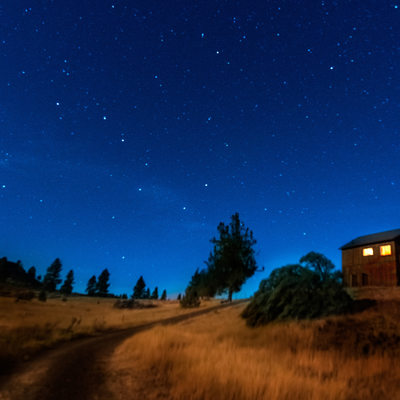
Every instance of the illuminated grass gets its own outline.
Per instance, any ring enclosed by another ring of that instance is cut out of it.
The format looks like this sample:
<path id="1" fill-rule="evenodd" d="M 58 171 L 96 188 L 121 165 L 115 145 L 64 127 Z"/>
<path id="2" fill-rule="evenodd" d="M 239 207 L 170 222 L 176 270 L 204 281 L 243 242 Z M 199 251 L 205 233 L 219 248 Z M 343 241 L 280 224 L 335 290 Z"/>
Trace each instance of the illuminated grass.
<path id="1" fill-rule="evenodd" d="M 176 400 L 192 399 L 247 400 L 264 399 L 317 400 L 398 398 L 400 371 L 398 362 L 400 338 L 400 308 L 382 306 L 353 316 L 333 317 L 322 320 L 273 324 L 258 328 L 249 328 L 239 316 L 242 307 L 209 314 L 175 326 L 161 326 L 134 336 L 128 340 L 116 350 L 110 368 L 109 386 L 116 398 L 125 398 L 130 393 L 136 393 L 140 399 L 166 398 Z"/>
<path id="2" fill-rule="evenodd" d="M 155 302 L 159 307 L 148 309 L 123 310 L 113 308 L 115 299 L 80 297 L 71 297 L 64 303 L 60 298 L 48 299 L 46 303 L 36 300 L 15 302 L 15 298 L 7 297 L 0 297 L 0 364 L 15 362 L 28 357 L 39 349 L 52 346 L 58 342 L 81 336 L 97 334 L 108 330 L 125 328 L 135 326 L 152 321 L 186 313 L 192 311 L 182 309 L 177 301 Z M 201 306 L 206 307 L 217 304 L 215 302 L 206 302 Z"/>

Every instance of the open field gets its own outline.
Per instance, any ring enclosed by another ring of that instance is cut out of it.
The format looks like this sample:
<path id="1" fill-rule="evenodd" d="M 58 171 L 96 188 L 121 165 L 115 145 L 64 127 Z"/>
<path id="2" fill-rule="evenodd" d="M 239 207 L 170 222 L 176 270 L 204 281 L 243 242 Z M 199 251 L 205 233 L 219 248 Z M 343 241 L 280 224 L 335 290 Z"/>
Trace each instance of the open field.
<path id="1" fill-rule="evenodd" d="M 400 367 L 398 361 L 400 354 L 400 292 L 398 288 L 390 289 L 370 289 L 358 292 L 359 298 L 374 297 L 379 301 L 376 306 L 357 314 L 312 321 L 277 323 L 258 328 L 248 328 L 239 315 L 244 306 L 221 310 L 174 326 L 159 326 L 129 338 L 115 350 L 109 366 L 108 387 L 115 399 L 130 399 L 134 392 L 140 399 L 211 399 L 227 400 L 284 399 L 306 400 L 369 399 L 400 399 Z"/>
<path id="2" fill-rule="evenodd" d="M 46 303 L 37 300 L 16 302 L 14 297 L 0 297 L 0 363 L 3 368 L 13 362 L 28 358 L 32 354 L 43 348 L 50 347 L 61 341 L 69 340 L 80 336 L 93 335 L 110 330 L 127 328 L 153 321 L 183 314 L 191 311 L 180 307 L 178 301 L 151 301 L 159 307 L 144 309 L 116 309 L 112 307 L 116 299 L 82 297 L 71 297 L 65 303 L 59 298 L 48 299 Z M 202 307 L 208 307 L 219 303 L 215 301 L 202 303 Z"/>

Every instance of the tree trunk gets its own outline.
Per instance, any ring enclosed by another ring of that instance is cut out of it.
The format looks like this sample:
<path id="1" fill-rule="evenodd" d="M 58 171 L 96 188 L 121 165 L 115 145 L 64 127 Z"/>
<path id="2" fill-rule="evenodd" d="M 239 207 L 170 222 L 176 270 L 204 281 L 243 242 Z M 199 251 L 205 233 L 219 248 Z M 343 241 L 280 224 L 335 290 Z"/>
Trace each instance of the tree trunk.
<path id="1" fill-rule="evenodd" d="M 232 296 L 233 292 L 232 289 L 229 289 L 228 298 L 228 300 L 231 304 L 232 300 Z"/>

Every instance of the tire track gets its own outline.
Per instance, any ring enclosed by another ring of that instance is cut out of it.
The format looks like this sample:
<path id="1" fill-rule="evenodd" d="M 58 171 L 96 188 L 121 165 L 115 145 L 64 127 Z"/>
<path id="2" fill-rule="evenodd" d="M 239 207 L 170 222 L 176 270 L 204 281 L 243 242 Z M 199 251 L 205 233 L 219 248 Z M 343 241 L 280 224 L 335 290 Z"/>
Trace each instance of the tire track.
<path id="1" fill-rule="evenodd" d="M 104 399 L 111 400 L 111 394 L 107 392 L 103 383 L 106 379 L 106 366 L 115 348 L 123 341 L 131 336 L 160 324 L 174 324 L 217 310 L 246 302 L 246 300 L 240 300 L 232 303 L 224 304 L 160 320 L 134 327 L 107 333 L 100 336 L 80 339 L 62 345 L 37 357 L 7 379 L 0 388 L 0 400 L 85 400 L 100 400 Z"/>

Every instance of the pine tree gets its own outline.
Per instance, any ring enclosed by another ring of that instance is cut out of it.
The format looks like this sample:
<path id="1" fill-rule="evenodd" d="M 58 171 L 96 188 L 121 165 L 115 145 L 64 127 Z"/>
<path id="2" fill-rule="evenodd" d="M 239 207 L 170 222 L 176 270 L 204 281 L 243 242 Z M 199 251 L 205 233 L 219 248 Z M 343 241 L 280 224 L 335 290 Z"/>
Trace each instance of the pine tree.
<path id="1" fill-rule="evenodd" d="M 86 291 L 89 297 L 90 296 L 95 296 L 96 294 L 97 284 L 96 277 L 94 274 L 88 281 Z"/>
<path id="2" fill-rule="evenodd" d="M 146 299 L 150 299 L 151 297 L 150 292 L 150 288 L 147 288 L 145 292 L 145 297 Z"/>
<path id="3" fill-rule="evenodd" d="M 192 308 L 199 307 L 201 302 L 200 303 L 200 299 L 196 290 L 190 287 L 188 287 L 185 292 L 185 294 L 181 300 L 180 298 L 180 305 L 184 308 Z"/>
<path id="4" fill-rule="evenodd" d="M 110 285 L 108 281 L 109 281 L 110 274 L 108 270 L 104 269 L 99 276 L 98 279 L 96 287 L 96 291 L 98 296 L 102 297 L 106 297 L 108 294 L 108 288 Z"/>
<path id="5" fill-rule="evenodd" d="M 245 227 L 239 218 L 239 214 L 235 213 L 231 218 L 230 224 L 226 225 L 222 222 L 218 225 L 219 238 L 214 238 L 210 241 L 215 245 L 211 253 L 207 262 L 209 276 L 216 285 L 217 293 L 228 292 L 228 300 L 232 302 L 232 294 L 239 291 L 243 283 L 256 272 L 257 268 L 253 246 L 256 244 L 252 231 Z"/>
<path id="6" fill-rule="evenodd" d="M 155 287 L 152 293 L 151 298 L 157 300 L 158 300 L 159 296 L 158 291 L 158 287 Z"/>
<path id="7" fill-rule="evenodd" d="M 31 280 L 36 280 L 36 268 L 33 266 L 31 266 L 27 272 L 27 273 Z"/>
<path id="8" fill-rule="evenodd" d="M 160 300 L 164 301 L 167 300 L 167 293 L 165 289 L 164 289 L 161 296 Z"/>
<path id="9" fill-rule="evenodd" d="M 179 293 L 177 297 L 177 300 L 180 301 L 182 297 L 180 293 Z"/>
<path id="10" fill-rule="evenodd" d="M 61 283 L 61 279 L 59 278 L 62 267 L 61 261 L 57 257 L 54 261 L 47 269 L 46 275 L 44 277 L 43 282 L 43 286 L 44 290 L 50 292 L 54 292 L 56 289 L 57 285 Z"/>
<path id="11" fill-rule="evenodd" d="M 142 275 L 140 276 L 133 290 L 133 293 L 132 298 L 135 299 L 140 299 L 144 298 L 145 294 L 145 289 L 146 285 Z"/>
<path id="12" fill-rule="evenodd" d="M 68 273 L 64 282 L 60 289 L 60 292 L 65 295 L 69 295 L 71 294 L 73 289 L 74 277 L 73 270 L 70 270 Z"/>

